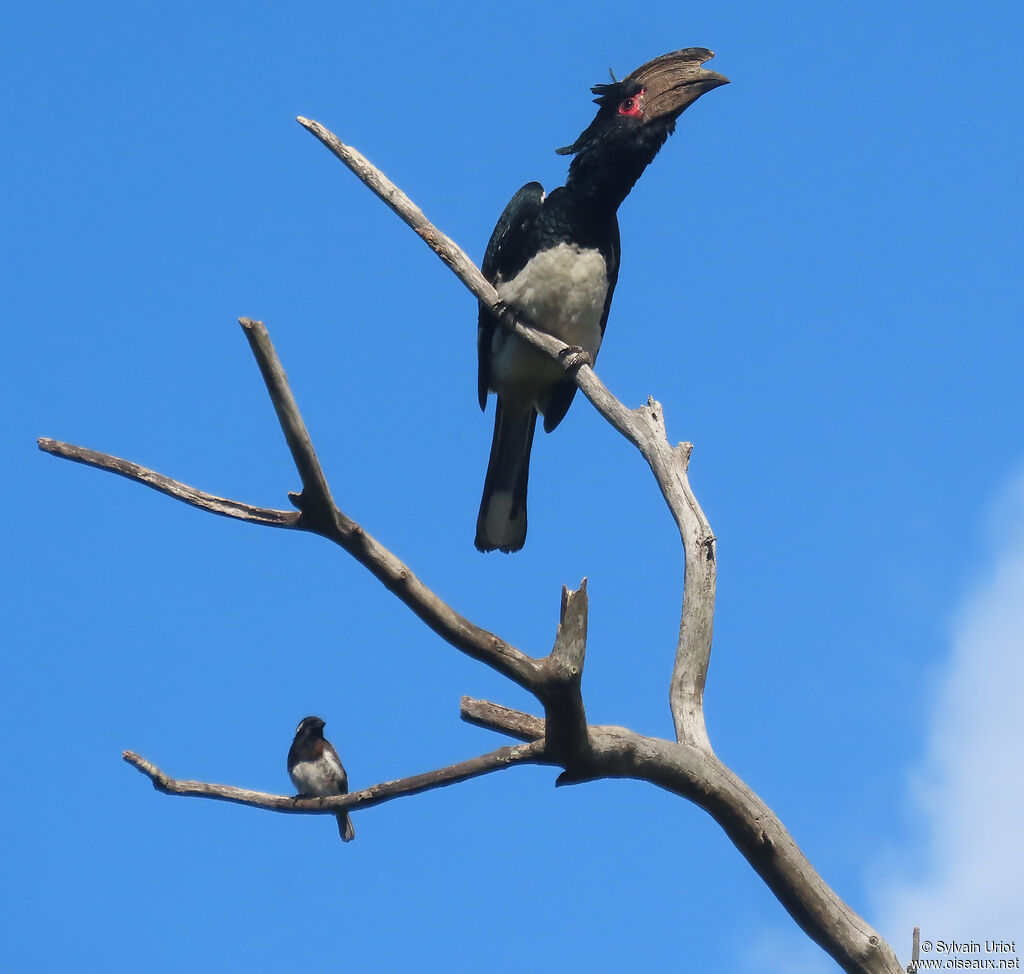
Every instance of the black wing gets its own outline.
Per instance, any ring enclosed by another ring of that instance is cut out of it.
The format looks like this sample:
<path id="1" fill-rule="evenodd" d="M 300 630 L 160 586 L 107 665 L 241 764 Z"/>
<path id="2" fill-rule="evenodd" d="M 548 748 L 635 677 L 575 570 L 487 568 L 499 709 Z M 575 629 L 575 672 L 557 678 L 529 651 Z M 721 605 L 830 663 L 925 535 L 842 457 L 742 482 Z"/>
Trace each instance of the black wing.
<path id="1" fill-rule="evenodd" d="M 497 223 L 487 246 L 481 269 L 486 279 L 493 284 L 500 278 L 507 281 L 515 276 L 531 256 L 526 247 L 530 230 L 543 204 L 544 190 L 539 182 L 530 182 L 522 187 L 508 203 Z M 498 322 L 485 306 L 481 303 L 478 318 L 478 393 L 481 408 L 485 409 L 490 377 L 490 352 L 493 332 Z"/>
<path id="2" fill-rule="evenodd" d="M 339 794 L 346 794 L 348 791 L 348 778 L 344 767 L 333 745 L 325 739 L 324 744 L 325 751 L 329 752 L 329 756 L 333 758 L 334 769 L 338 776 Z"/>

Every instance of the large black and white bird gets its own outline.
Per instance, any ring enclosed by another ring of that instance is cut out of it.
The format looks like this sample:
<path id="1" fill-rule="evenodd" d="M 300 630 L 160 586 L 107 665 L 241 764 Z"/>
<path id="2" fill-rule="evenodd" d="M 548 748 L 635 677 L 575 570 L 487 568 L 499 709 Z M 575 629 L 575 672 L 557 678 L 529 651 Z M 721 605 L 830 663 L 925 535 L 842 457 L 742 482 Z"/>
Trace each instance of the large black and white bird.
<path id="1" fill-rule="evenodd" d="M 348 794 L 348 781 L 347 774 L 334 747 L 323 735 L 324 721 L 315 715 L 303 719 L 298 726 L 287 759 L 287 769 L 292 782 L 301 797 L 323 797 Z M 348 812 L 341 812 L 336 816 L 340 836 L 344 842 L 352 841 L 356 835 Z"/>
<path id="2" fill-rule="evenodd" d="M 517 192 L 501 215 L 487 247 L 481 269 L 505 306 L 522 314 L 538 327 L 595 358 L 603 337 L 619 269 L 619 234 L 616 211 L 673 130 L 678 116 L 702 94 L 728 82 L 724 76 L 701 67 L 714 53 L 700 47 L 669 53 L 643 65 L 621 81 L 592 87 L 599 109 L 593 121 L 572 145 L 556 151 L 574 156 L 565 185 L 546 195 L 540 183 L 530 181 Z M 554 430 L 566 413 L 577 389 L 558 364 L 506 332 L 488 308 L 481 303 L 478 328 L 479 402 L 484 409 L 489 390 L 498 393 L 494 431 L 475 538 L 478 550 L 518 551 L 525 542 L 527 525 L 526 502 L 530 454 L 538 412 L 544 416 L 544 431 Z"/>

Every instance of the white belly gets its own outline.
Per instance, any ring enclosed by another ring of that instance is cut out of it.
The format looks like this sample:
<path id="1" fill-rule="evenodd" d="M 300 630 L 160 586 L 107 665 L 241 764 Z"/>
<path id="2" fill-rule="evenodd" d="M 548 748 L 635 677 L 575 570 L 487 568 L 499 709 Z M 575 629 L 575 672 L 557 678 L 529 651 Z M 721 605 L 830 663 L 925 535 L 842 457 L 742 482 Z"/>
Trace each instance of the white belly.
<path id="1" fill-rule="evenodd" d="M 599 252 L 561 243 L 556 247 L 538 254 L 511 280 L 498 282 L 496 289 L 504 304 L 521 312 L 539 328 L 570 345 L 581 347 L 595 358 L 601 343 L 601 322 L 608 285 L 605 261 Z M 491 387 L 509 400 L 542 405 L 550 385 L 563 377 L 559 365 L 498 328 L 492 336 Z"/>
<path id="2" fill-rule="evenodd" d="M 297 763 L 290 772 L 290 776 L 295 787 L 301 794 L 316 797 L 325 797 L 341 793 L 339 772 L 325 762 L 306 761 Z"/>

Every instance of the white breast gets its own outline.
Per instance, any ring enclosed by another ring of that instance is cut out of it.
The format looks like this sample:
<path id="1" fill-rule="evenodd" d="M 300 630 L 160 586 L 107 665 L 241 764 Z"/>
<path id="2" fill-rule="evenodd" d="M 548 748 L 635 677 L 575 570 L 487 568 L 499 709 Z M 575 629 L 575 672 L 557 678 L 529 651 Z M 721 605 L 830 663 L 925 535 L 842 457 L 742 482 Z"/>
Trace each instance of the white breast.
<path id="1" fill-rule="evenodd" d="M 505 303 L 520 310 L 540 328 L 571 345 L 581 346 L 591 354 L 596 354 L 601 342 L 600 325 L 608 284 L 604 259 L 598 251 L 563 243 L 551 249 L 543 251 L 529 261 L 512 280 L 498 284 L 497 291 Z"/>
<path id="2" fill-rule="evenodd" d="M 567 344 L 582 347 L 594 358 L 601 344 L 601 323 L 608 286 L 605 260 L 598 251 L 562 243 L 533 257 L 516 276 L 507 282 L 499 281 L 496 287 L 499 296 L 507 305 L 520 311 L 542 330 L 556 336 Z M 513 399 L 529 400 L 562 377 L 559 366 L 505 333 L 502 329 L 495 329 L 492 340 L 491 385 L 498 392 Z"/>
<path id="3" fill-rule="evenodd" d="M 296 764 L 289 773 L 293 783 L 300 794 L 317 797 L 335 795 L 340 793 L 340 773 L 326 761 L 303 761 Z"/>

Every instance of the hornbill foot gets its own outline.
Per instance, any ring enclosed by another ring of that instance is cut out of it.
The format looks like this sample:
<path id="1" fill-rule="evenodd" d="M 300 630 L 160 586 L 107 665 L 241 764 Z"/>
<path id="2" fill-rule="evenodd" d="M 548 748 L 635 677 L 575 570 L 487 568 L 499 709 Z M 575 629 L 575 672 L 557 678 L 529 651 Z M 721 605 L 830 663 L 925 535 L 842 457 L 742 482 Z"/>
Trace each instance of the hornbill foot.
<path id="1" fill-rule="evenodd" d="M 558 356 L 558 360 L 565 372 L 570 373 L 575 371 L 584 366 L 592 367 L 594 363 L 593 357 L 584 349 L 580 346 L 571 346 L 562 350 Z"/>

